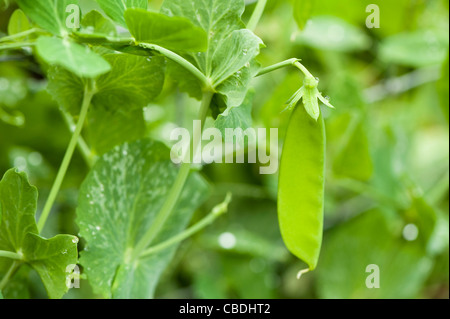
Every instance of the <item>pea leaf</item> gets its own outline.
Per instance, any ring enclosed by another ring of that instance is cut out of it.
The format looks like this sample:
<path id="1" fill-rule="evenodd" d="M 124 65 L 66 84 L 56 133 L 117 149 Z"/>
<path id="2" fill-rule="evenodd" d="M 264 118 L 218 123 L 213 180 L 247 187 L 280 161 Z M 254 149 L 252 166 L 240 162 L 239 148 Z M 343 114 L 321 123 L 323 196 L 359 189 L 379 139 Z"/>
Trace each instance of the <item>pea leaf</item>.
<path id="1" fill-rule="evenodd" d="M 130 110 L 118 110 L 113 112 L 102 108 L 93 108 L 88 116 L 88 131 L 87 133 L 90 144 L 96 154 L 101 155 L 111 150 L 112 148 L 125 142 L 132 141 L 143 137 L 146 128 L 142 109 Z"/>
<path id="2" fill-rule="evenodd" d="M 312 8 L 313 4 L 312 0 L 294 0 L 293 7 L 294 13 L 294 17 L 299 29 L 303 30 L 312 13 Z"/>
<path id="3" fill-rule="evenodd" d="M 202 28 L 208 36 L 208 47 L 205 53 L 196 54 L 194 57 L 202 72 L 207 75 L 211 75 L 212 67 L 212 58 L 217 48 L 219 48 L 229 35 L 234 31 L 246 27 L 240 19 L 245 9 L 244 0 L 219 1 L 211 0 L 195 0 L 191 1 L 177 0 L 165 0 L 161 8 L 161 12 L 169 16 L 176 16 L 188 18 L 193 24 Z"/>
<path id="4" fill-rule="evenodd" d="M 51 65 L 58 65 L 63 67 L 80 77 L 94 78 L 111 70 L 111 66 L 100 56 L 93 52 L 88 48 L 65 39 L 46 37 L 43 36 L 38 38 L 36 48 L 38 53 L 45 61 Z"/>
<path id="5" fill-rule="evenodd" d="M 95 10 L 93 10 L 86 14 L 83 18 L 81 22 L 81 30 L 74 32 L 75 37 L 79 39 L 82 42 L 92 44 L 101 44 L 108 43 L 108 36 L 117 36 L 116 26 L 111 21 L 106 18 L 99 12 Z M 94 51 L 101 50 L 103 52 L 108 49 L 101 47 L 94 47 L 93 49 Z"/>
<path id="6" fill-rule="evenodd" d="M 94 33 L 107 35 L 112 36 L 116 35 L 116 28 L 112 22 L 106 18 L 99 12 L 96 10 L 92 10 L 84 16 L 81 22 L 82 30 L 89 31 Z"/>
<path id="7" fill-rule="evenodd" d="M 128 9 L 125 13 L 125 19 L 130 32 L 137 41 L 159 45 L 172 50 L 191 51 L 205 51 L 207 46 L 207 36 L 204 30 L 199 27 L 194 25 L 191 21 L 183 17 L 172 17 L 159 13 L 151 12 L 140 9 Z"/>
<path id="8" fill-rule="evenodd" d="M 245 8 L 244 1 L 240 0 L 221 1 L 207 0 L 206 1 L 200 0 L 189 1 L 177 0 L 165 0 L 162 6 L 161 12 L 170 16 L 178 16 L 188 18 L 191 22 L 200 27 L 205 31 L 208 36 L 208 47 L 206 52 L 198 52 L 191 55 L 195 63 L 203 73 L 211 79 L 216 88 L 234 74 L 238 72 L 252 61 L 258 55 L 263 42 L 249 30 L 243 29 L 245 27 L 241 19 L 242 14 Z M 242 99 L 245 97 L 245 90 Z"/>
<path id="9" fill-rule="evenodd" d="M 104 12 L 113 20 L 119 23 L 121 26 L 126 27 L 126 24 L 124 16 L 126 9 L 130 8 L 134 8 L 147 9 L 148 5 L 148 0 L 96 0 Z"/>
<path id="10" fill-rule="evenodd" d="M 151 298 L 159 277 L 176 250 L 175 246 L 145 258 L 133 260 L 132 255 L 134 247 L 151 225 L 164 202 L 177 174 L 177 169 L 170 160 L 170 151 L 165 145 L 148 140 L 142 140 L 132 143 L 126 143 L 114 149 L 100 158 L 81 186 L 77 216 L 77 223 L 80 229 L 80 235 L 87 241 L 86 248 L 81 254 L 81 263 L 95 292 L 99 293 L 106 297 L 123 298 Z M 199 175 L 193 173 L 189 178 L 174 210 L 163 228 L 155 239 L 154 244 L 161 242 L 181 232 L 187 225 L 194 211 L 203 201 L 207 192 L 207 185 Z"/>
<path id="11" fill-rule="evenodd" d="M 37 234 L 38 230 L 36 225 L 35 218 L 37 199 L 37 189 L 29 184 L 27 177 L 25 173 L 18 173 L 13 169 L 6 172 L 0 183 L 0 200 L 2 216 L 2 222 L 0 225 L 0 249 L 10 251 L 16 252 L 23 249 L 25 237 L 29 232 Z"/>
<path id="12" fill-rule="evenodd" d="M 291 117 L 283 147 L 279 176 L 278 197 L 278 216 L 282 237 L 289 251 L 307 263 L 311 271 L 315 268 L 318 261 L 322 240 L 324 194 L 325 133 L 322 115 L 317 122 L 308 115 L 302 107 L 296 107 Z"/>
<path id="13" fill-rule="evenodd" d="M 119 54 L 111 54 L 104 57 L 113 67 L 110 73 L 100 76 L 96 81 L 96 86 L 98 91 L 93 98 L 93 105 L 100 106 L 112 110 L 125 108 L 130 109 L 142 108 L 159 95 L 163 87 L 164 81 L 164 60 L 160 57 L 145 57 Z"/>
<path id="14" fill-rule="evenodd" d="M 27 17 L 23 11 L 19 9 L 16 9 L 11 16 L 11 17 L 8 24 L 8 34 L 11 35 L 17 34 L 28 30 L 31 28 L 30 23 Z M 17 38 L 18 41 L 22 38 Z"/>
<path id="15" fill-rule="evenodd" d="M 61 298 L 68 289 L 66 285 L 66 267 L 77 263 L 77 247 L 78 237 L 67 235 L 59 235 L 50 239 L 46 239 L 39 236 L 35 218 L 37 199 L 37 192 L 36 188 L 30 185 L 25 173 L 18 173 L 14 168 L 5 173 L 4 177 L 0 182 L 0 203 L 2 218 L 2 222 L 0 226 L 0 250 L 4 250 L 14 252 L 22 255 L 24 261 L 37 271 L 45 287 L 50 298 Z M 3 272 L 11 265 L 11 261 L 0 260 L 0 271 Z"/>
<path id="16" fill-rule="evenodd" d="M 259 53 L 260 47 L 264 44 L 261 40 L 249 30 L 245 29 L 233 31 L 230 36 L 226 38 L 216 50 L 212 58 L 212 79 L 215 86 L 219 85 L 235 73 L 251 62 Z"/>
<path id="17" fill-rule="evenodd" d="M 252 118 L 251 114 L 252 110 L 252 104 L 254 95 L 254 91 L 250 90 L 241 106 L 233 107 L 228 108 L 225 112 L 218 116 L 214 124 L 216 128 L 217 128 L 222 132 L 222 136 L 226 136 L 225 132 L 227 128 L 233 129 L 240 128 L 244 131 L 247 129 L 252 127 Z M 244 136 L 240 138 L 238 137 L 237 144 L 243 147 L 245 145 Z"/>
<path id="18" fill-rule="evenodd" d="M 109 54 L 104 56 L 104 59 L 111 65 L 112 69 L 108 74 L 100 76 L 95 81 L 95 85 L 97 90 L 92 100 L 92 104 L 96 107 L 113 111 L 122 110 L 130 110 L 144 107 L 157 96 L 161 92 L 164 82 L 164 65 L 163 58 L 157 57 L 146 57 L 122 54 Z M 59 104 L 62 107 L 74 115 L 78 115 L 83 96 L 84 85 L 84 80 L 76 76 L 76 75 L 61 68 L 52 68 L 49 72 L 49 79 L 48 90 Z"/>
<path id="19" fill-rule="evenodd" d="M 56 35 L 62 35 L 67 34 L 66 20 L 68 14 L 66 11 L 67 7 L 72 4 L 78 5 L 78 0 L 41 0 L 37 1 L 33 0 L 18 0 L 17 2 L 19 6 L 31 20 L 44 29 Z"/>
<path id="20" fill-rule="evenodd" d="M 78 238 L 70 235 L 58 235 L 50 239 L 46 239 L 32 233 L 28 233 L 24 243 L 23 252 L 26 261 L 32 268 L 36 270 L 44 284 L 50 298 L 61 298 L 67 292 L 66 279 L 69 272 L 68 267 L 76 265 L 78 255 L 77 248 Z"/>

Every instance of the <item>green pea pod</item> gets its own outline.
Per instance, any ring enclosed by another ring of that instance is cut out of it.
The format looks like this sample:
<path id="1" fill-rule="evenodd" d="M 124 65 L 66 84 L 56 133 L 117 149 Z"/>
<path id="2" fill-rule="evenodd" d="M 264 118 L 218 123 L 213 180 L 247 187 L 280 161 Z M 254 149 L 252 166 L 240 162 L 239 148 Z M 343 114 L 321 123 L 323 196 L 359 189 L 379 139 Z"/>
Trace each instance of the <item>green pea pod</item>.
<path id="1" fill-rule="evenodd" d="M 319 115 L 318 121 L 313 120 L 302 107 L 296 107 L 291 116 L 283 148 L 280 169 L 278 192 L 278 215 L 281 232 L 284 241 L 290 252 L 307 263 L 310 271 L 316 268 L 318 260 L 322 241 L 323 221 L 324 186 L 325 156 L 325 130 L 323 116 Z"/>

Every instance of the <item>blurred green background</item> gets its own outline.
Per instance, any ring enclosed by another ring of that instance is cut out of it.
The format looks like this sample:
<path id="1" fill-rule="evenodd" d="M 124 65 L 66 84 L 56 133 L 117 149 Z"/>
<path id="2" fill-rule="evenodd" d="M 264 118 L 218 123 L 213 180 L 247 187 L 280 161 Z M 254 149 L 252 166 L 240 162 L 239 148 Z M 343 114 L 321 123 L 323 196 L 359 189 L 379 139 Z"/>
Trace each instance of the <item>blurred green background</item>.
<path id="1" fill-rule="evenodd" d="M 277 175 L 258 175 L 259 164 L 216 164 L 205 167 L 203 173 L 215 187 L 212 197 L 195 215 L 192 224 L 203 216 L 230 191 L 234 194 L 228 213 L 202 232 L 183 242 L 159 284 L 156 298 L 449 298 L 449 90 L 448 77 L 449 27 L 448 0 L 388 0 L 314 1 L 311 19 L 302 32 L 296 27 L 291 2 L 270 0 L 256 32 L 267 45 L 258 59 L 265 66 L 293 57 L 301 58 L 305 66 L 320 79 L 320 88 L 337 110 L 323 110 L 326 119 L 328 146 L 324 242 L 317 270 L 296 280 L 296 273 L 307 266 L 287 252 L 279 232 L 276 207 Z M 31 50 L 0 52 L 0 175 L 13 166 L 26 171 L 39 192 L 39 212 L 48 193 L 70 137 L 70 133 L 57 105 L 46 91 L 45 68 Z M 287 100 L 301 85 L 301 78 L 295 69 L 283 69 L 254 80 L 255 96 L 252 113 L 254 127 L 279 127 L 281 147 L 289 114 L 282 111 Z M 188 126 L 199 103 L 179 92 L 171 79 L 167 79 L 163 95 L 145 109 L 146 129 L 143 135 L 167 142 L 170 130 L 177 125 Z M 76 153 L 57 200 L 55 213 L 51 215 L 45 236 L 58 233 L 78 234 L 74 221 L 78 189 L 88 170 L 80 154 Z M 45 291 L 37 275 L 23 266 L 8 289 L 17 298 L 46 298 Z M 6 34 L 9 17 L 17 7 L 12 0 L 0 3 L 0 37 Z M 380 7 L 380 28 L 366 28 L 366 6 L 373 3 Z M 369 263 L 380 267 L 380 289 L 368 289 L 365 283 Z M 83 279 L 80 289 L 72 289 L 65 298 L 95 298 L 87 281 Z M 94 1 L 82 0 L 83 13 L 98 7 Z M 246 1 L 248 5 L 244 18 L 249 19 L 255 1 Z M 157 11 L 162 1 L 152 0 L 149 5 Z M 228 238 L 235 242 L 230 249 L 223 241 Z"/>

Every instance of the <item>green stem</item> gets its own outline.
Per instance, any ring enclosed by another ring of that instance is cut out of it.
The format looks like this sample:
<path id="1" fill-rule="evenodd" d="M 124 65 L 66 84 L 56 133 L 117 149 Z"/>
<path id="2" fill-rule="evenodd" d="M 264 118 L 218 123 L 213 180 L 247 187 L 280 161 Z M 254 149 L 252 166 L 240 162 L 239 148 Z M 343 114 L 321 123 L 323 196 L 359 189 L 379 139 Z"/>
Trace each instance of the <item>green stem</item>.
<path id="1" fill-rule="evenodd" d="M 181 166 L 175 181 L 161 209 L 157 215 L 152 225 L 137 244 L 132 257 L 135 261 L 142 253 L 152 242 L 162 228 L 167 219 L 174 208 L 180 196 L 191 169 L 191 160 L 185 158 Z M 198 117 L 201 121 L 202 131 L 209 107 L 214 93 L 210 92 L 204 92 L 201 106 Z M 192 141 L 193 149 L 193 154 L 196 154 L 197 149 L 201 141 L 201 133 L 199 137 L 200 140 Z"/>
<path id="2" fill-rule="evenodd" d="M 293 58 L 282 62 L 275 64 L 271 66 L 266 67 L 260 70 L 256 76 L 261 76 L 271 72 L 285 67 L 294 65 L 294 63 L 300 61 L 300 59 Z"/>
<path id="3" fill-rule="evenodd" d="M 61 185 L 66 173 L 79 138 L 83 127 L 92 98 L 94 93 L 90 86 L 89 82 L 85 87 L 83 100 L 80 114 L 79 119 L 74 132 L 70 141 L 64 157 L 60 167 L 56 178 L 54 182 L 48 198 L 46 202 L 43 210 L 38 222 L 38 229 L 41 233 L 48 217 L 57 195 L 60 189 Z"/>
<path id="4" fill-rule="evenodd" d="M 21 49 L 24 47 L 29 46 L 33 46 L 36 44 L 33 42 L 23 42 L 21 43 L 15 43 L 0 45 L 0 50 L 15 49 Z"/>
<path id="5" fill-rule="evenodd" d="M 193 235 L 214 222 L 216 219 L 227 211 L 229 202 L 231 201 L 231 193 L 228 193 L 224 201 L 218 205 L 213 208 L 210 214 L 209 214 L 199 222 L 181 233 L 159 244 L 149 248 L 141 254 L 141 258 L 144 258 L 161 251 L 192 236 Z"/>
<path id="6" fill-rule="evenodd" d="M 77 144 L 79 150 L 89 167 L 92 168 L 96 160 L 96 156 L 94 155 L 86 142 L 82 136 L 80 135 L 78 139 Z M 67 112 L 63 110 L 61 110 L 63 116 L 68 127 L 72 134 L 74 133 L 76 126 L 71 115 Z"/>
<path id="7" fill-rule="evenodd" d="M 5 42 L 9 41 L 26 36 L 30 34 L 34 33 L 38 31 L 38 29 L 34 28 L 27 30 L 19 33 L 8 36 L 7 36 L 0 38 L 0 42 Z"/>
<path id="8" fill-rule="evenodd" d="M 262 16 L 266 6 L 267 2 L 267 0 L 258 0 L 257 4 L 247 25 L 247 28 L 253 31 L 256 29 L 258 23 Z"/>
<path id="9" fill-rule="evenodd" d="M 311 77 L 315 78 L 314 77 L 299 61 L 297 61 L 292 64 L 295 66 L 303 72 L 306 77 Z"/>
<path id="10" fill-rule="evenodd" d="M 139 43 L 139 46 L 148 49 L 156 51 L 168 58 L 179 64 L 185 68 L 193 74 L 196 78 L 200 80 L 203 85 L 204 89 L 208 91 L 214 91 L 211 84 L 210 80 L 196 67 L 191 63 L 179 55 L 167 49 L 160 46 L 154 44 L 144 43 Z"/>
<path id="11" fill-rule="evenodd" d="M 12 259 L 17 260 L 22 260 L 22 257 L 24 257 L 20 254 L 8 251 L 6 251 L 0 250 L 0 257 L 3 257 Z"/>
<path id="12" fill-rule="evenodd" d="M 20 262 L 16 261 L 14 261 L 3 278 L 0 283 L 0 291 L 2 291 L 11 277 L 14 273 L 17 268 L 20 264 Z"/>

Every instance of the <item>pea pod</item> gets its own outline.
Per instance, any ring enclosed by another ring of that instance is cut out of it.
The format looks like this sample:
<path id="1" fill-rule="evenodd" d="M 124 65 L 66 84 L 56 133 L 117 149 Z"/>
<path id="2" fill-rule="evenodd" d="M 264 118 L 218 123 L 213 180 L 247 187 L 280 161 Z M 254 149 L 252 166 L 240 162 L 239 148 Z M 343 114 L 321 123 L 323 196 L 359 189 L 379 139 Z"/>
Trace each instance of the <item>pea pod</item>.
<path id="1" fill-rule="evenodd" d="M 316 268 L 318 260 L 322 241 L 323 221 L 324 186 L 325 149 L 325 134 L 324 121 L 321 114 L 316 122 L 302 107 L 296 107 L 291 116 L 283 148 L 281 160 L 278 191 L 278 215 L 281 232 L 284 241 L 290 252 L 307 263 L 310 271 Z"/>

